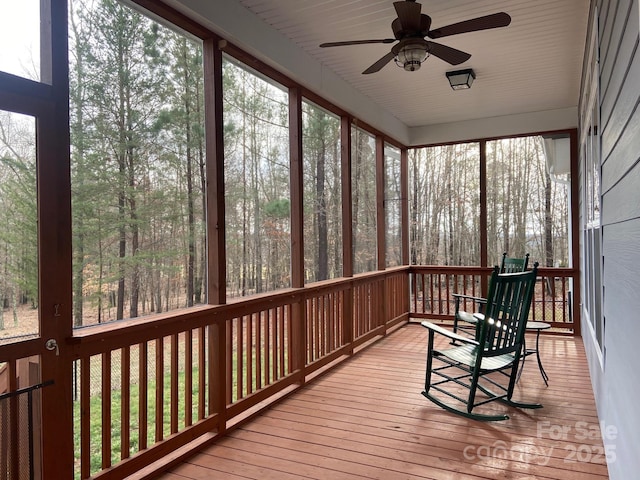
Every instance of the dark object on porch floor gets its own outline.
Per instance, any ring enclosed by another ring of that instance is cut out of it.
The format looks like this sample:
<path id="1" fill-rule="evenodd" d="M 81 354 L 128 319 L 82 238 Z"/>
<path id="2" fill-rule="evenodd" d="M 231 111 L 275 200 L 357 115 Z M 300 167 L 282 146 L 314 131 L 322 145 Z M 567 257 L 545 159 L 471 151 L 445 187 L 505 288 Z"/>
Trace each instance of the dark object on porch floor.
<path id="1" fill-rule="evenodd" d="M 512 396 L 518 373 L 519 362 L 522 354 L 524 336 L 535 284 L 538 265 L 536 261 L 533 270 L 519 273 L 500 274 L 497 265 L 492 273 L 490 290 L 486 305 L 485 314 L 474 314 L 478 324 L 476 340 L 464 337 L 429 322 L 422 322 L 423 326 L 429 329 L 429 336 L 424 396 L 448 411 L 479 420 L 508 420 L 507 414 L 484 414 L 472 412 L 475 407 L 497 400 L 521 408 L 541 408 L 543 405 L 514 402 Z M 463 345 L 447 349 L 439 350 L 434 349 L 434 339 L 435 333 L 444 335 Z M 466 405 L 465 409 L 455 408 L 432 394 L 434 390 Z M 508 378 L 508 386 L 498 381 L 492 373 L 501 374 Z M 483 394 L 476 400 L 477 390 Z M 492 391 L 495 386 L 499 393 Z"/>

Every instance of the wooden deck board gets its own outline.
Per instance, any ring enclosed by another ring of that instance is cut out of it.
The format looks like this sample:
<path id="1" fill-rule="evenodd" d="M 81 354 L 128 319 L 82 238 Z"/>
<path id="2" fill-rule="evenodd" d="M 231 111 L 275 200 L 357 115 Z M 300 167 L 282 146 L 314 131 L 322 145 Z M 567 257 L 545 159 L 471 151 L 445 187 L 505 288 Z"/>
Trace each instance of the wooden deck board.
<path id="1" fill-rule="evenodd" d="M 418 325 L 409 325 L 391 334 L 289 397 L 273 406 L 258 417 L 234 430 L 215 444 L 204 449 L 162 476 L 162 480 L 231 478 L 280 479 L 416 479 L 471 480 L 500 478 L 525 480 L 534 479 L 603 480 L 608 478 L 602 441 L 581 338 L 542 336 L 541 341 L 542 362 L 551 380 L 548 388 L 544 385 L 534 356 L 529 357 L 514 398 L 543 403 L 544 409 L 524 411 L 496 403 L 486 406 L 485 410 L 509 411 L 510 419 L 503 422 L 484 423 L 463 418 L 444 411 L 420 395 L 424 382 L 427 331 Z"/>

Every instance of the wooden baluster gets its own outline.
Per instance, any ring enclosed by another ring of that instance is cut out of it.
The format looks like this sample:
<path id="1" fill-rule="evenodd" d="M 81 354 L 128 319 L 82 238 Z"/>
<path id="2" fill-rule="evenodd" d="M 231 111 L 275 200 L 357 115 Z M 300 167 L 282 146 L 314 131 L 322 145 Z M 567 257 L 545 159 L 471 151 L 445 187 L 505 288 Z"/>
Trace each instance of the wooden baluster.
<path id="1" fill-rule="evenodd" d="M 205 327 L 201 327 L 197 329 L 198 337 L 198 420 L 201 420 L 205 418 L 206 410 L 206 393 L 208 389 L 206 381 L 206 344 Z M 229 342 L 228 355 L 231 356 L 232 352 L 231 344 Z M 231 369 L 233 364 L 229 360 L 228 364 L 228 368 Z M 231 388 L 228 389 L 228 394 L 231 395 Z M 233 375 L 229 375 L 230 379 Z"/>
<path id="2" fill-rule="evenodd" d="M 236 378 L 237 389 L 236 396 L 236 400 L 241 399 L 243 395 L 244 378 L 243 374 L 244 370 L 244 343 L 245 325 L 244 316 L 235 319 L 236 329 L 237 349 L 236 360 L 236 368 L 234 374 Z"/>
<path id="3" fill-rule="evenodd" d="M 111 442 L 111 359 L 111 352 L 109 351 L 102 354 L 101 370 L 102 378 L 101 376 L 102 383 L 101 387 L 102 397 L 102 436 L 101 440 L 102 444 L 101 450 L 102 452 L 102 459 L 101 468 L 104 469 L 111 467 L 111 453 L 112 449 Z"/>
<path id="4" fill-rule="evenodd" d="M 90 402 L 91 394 L 90 390 L 91 368 L 91 359 L 87 357 L 83 357 L 80 361 L 80 457 L 81 455 L 80 475 L 82 479 L 90 478 L 91 472 L 91 436 L 90 425 L 91 415 Z"/>
<path id="5" fill-rule="evenodd" d="M 262 346 L 263 354 L 262 377 L 264 386 L 271 384 L 271 358 L 274 353 L 270 345 L 271 334 L 271 330 L 270 326 L 272 321 L 273 309 L 269 309 L 264 312 L 265 314 L 263 324 L 263 333 Z"/>
<path id="6" fill-rule="evenodd" d="M 178 429 L 179 406 L 178 383 L 179 370 L 178 359 L 178 334 L 172 334 L 170 338 L 170 430 L 171 434 L 177 433 Z"/>
<path id="7" fill-rule="evenodd" d="M 155 340 L 155 378 L 156 382 L 155 395 L 155 443 L 162 441 L 164 436 L 163 432 L 164 414 L 163 410 L 164 408 L 164 344 L 163 337 Z"/>
<path id="8" fill-rule="evenodd" d="M 254 344 L 255 354 L 251 356 L 255 359 L 255 390 L 262 388 L 262 358 L 263 353 L 262 344 L 262 334 L 263 316 L 265 312 L 264 311 L 255 313 L 255 339 Z"/>
<path id="9" fill-rule="evenodd" d="M 290 360 L 291 355 L 285 356 L 285 352 L 289 349 L 290 345 L 285 344 L 285 340 L 290 337 L 285 330 L 285 326 L 287 318 L 287 311 L 285 305 L 281 307 L 280 315 L 278 320 L 279 324 L 278 334 L 279 356 L 280 354 L 279 363 L 279 374 L 282 378 L 285 374 L 290 372 L 290 369 L 285 367 L 285 358 L 286 358 L 289 357 Z"/>
<path id="10" fill-rule="evenodd" d="M 120 459 L 127 459 L 130 455 L 130 427 L 131 423 L 130 412 L 131 389 L 130 360 L 130 347 L 126 346 L 121 349 L 121 427 L 121 446 Z"/>
<path id="11" fill-rule="evenodd" d="M 245 390 L 247 396 L 252 392 L 253 363 L 251 362 L 253 330 L 253 314 L 251 314 L 246 317 L 246 322 L 245 324 L 246 330 L 244 338 L 245 342 L 244 349 L 244 355 L 243 359 L 244 363 L 244 367 L 246 375 L 244 383 L 245 383 Z"/>
<path id="12" fill-rule="evenodd" d="M 148 422 L 148 346 L 147 342 L 139 343 L 139 403 L 138 412 L 139 445 L 138 449 L 143 450 L 147 448 L 148 440 L 148 430 L 147 426 Z"/>
<path id="13" fill-rule="evenodd" d="M 185 372 L 185 389 L 184 393 L 185 399 L 185 404 L 184 408 L 185 412 L 185 426 L 191 426 L 193 422 L 193 342 L 193 331 L 188 329 L 185 333 L 185 348 L 184 352 Z"/>

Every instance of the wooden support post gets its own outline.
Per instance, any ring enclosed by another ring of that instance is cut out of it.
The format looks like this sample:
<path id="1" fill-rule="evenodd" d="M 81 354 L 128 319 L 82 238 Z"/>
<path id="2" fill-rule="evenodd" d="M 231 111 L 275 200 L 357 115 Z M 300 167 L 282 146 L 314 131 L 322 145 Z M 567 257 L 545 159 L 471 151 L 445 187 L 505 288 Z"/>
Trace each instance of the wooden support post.
<path id="1" fill-rule="evenodd" d="M 343 276 L 348 277 L 353 277 L 353 233 L 352 228 L 353 224 L 352 201 L 352 170 L 351 153 L 352 149 L 351 132 L 351 119 L 348 115 L 341 117 L 341 166 L 342 188 L 342 213 L 343 223 L 342 227 L 343 245 Z M 342 315 L 343 329 L 343 345 L 350 345 L 353 341 L 353 301 L 354 291 L 352 287 L 344 291 Z"/>
<path id="2" fill-rule="evenodd" d="M 375 151 L 376 167 L 376 222 L 377 244 L 377 270 L 384 270 L 386 267 L 386 236 L 385 185 L 385 144 L 384 139 L 381 135 L 377 135 L 375 139 L 376 153 Z"/>
<path id="3" fill-rule="evenodd" d="M 580 294 L 581 290 L 580 263 L 580 246 L 579 209 L 579 166 L 578 143 L 578 131 L 575 129 L 570 132 L 570 157 L 571 183 L 570 187 L 571 191 L 570 199 L 571 223 L 570 228 L 571 232 L 571 249 L 572 253 L 571 266 L 574 272 L 572 276 L 573 280 L 572 291 L 572 317 L 574 332 L 574 336 L 581 336 L 581 298 Z"/>
<path id="4" fill-rule="evenodd" d="M 400 181 L 401 213 L 401 223 L 402 227 L 401 234 L 402 265 L 409 265 L 409 206 L 408 201 L 409 197 L 408 190 L 408 148 L 401 148 L 400 176 L 401 175 Z"/>
<path id="5" fill-rule="evenodd" d="M 401 150 L 401 158 L 400 171 L 401 177 L 400 181 L 401 195 L 401 223 L 402 227 L 401 234 L 402 265 L 410 265 L 410 259 L 409 255 L 410 249 L 409 203 L 408 164 L 408 149 L 403 147 Z M 411 300 L 409 291 L 410 277 L 408 274 L 402 283 L 407 287 L 403 289 L 403 310 L 409 313 Z"/>
<path id="6" fill-rule="evenodd" d="M 206 123 L 210 126 L 206 130 L 206 155 L 205 162 L 207 185 L 206 193 L 208 253 L 208 304 L 226 304 L 226 265 L 225 234 L 224 155 L 223 114 L 222 59 L 222 53 L 218 47 L 218 41 L 214 38 L 208 38 L 203 43 L 203 52 L 204 72 L 205 78 L 212 80 L 205 83 L 205 115 Z"/>
<path id="7" fill-rule="evenodd" d="M 303 169 L 302 124 L 302 96 L 300 87 L 289 88 L 289 117 L 291 208 L 291 287 L 296 288 L 304 288 L 304 241 L 303 196 Z M 307 346 L 306 329 L 306 307 L 304 297 L 299 302 L 293 305 L 291 310 L 292 318 L 292 332 L 294 339 L 294 358 L 293 369 L 300 372 L 299 383 L 304 384 Z"/>
<path id="8" fill-rule="evenodd" d="M 486 235 L 488 222 L 487 215 L 488 215 L 487 202 L 487 151 L 486 153 L 487 143 L 486 139 L 479 142 L 480 156 L 480 216 L 480 232 L 486 232 L 480 236 L 480 265 L 484 267 L 488 266 L 488 240 Z M 481 278 L 481 296 L 486 297 L 488 290 L 488 278 L 484 274 Z"/>

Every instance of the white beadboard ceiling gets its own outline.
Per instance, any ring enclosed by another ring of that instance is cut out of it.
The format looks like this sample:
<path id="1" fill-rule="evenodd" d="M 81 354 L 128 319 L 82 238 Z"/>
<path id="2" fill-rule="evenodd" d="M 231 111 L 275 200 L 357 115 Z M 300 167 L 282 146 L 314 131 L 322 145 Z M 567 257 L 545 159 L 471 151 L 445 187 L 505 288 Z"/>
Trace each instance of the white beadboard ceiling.
<path id="1" fill-rule="evenodd" d="M 409 128 L 571 108 L 577 107 L 589 6 L 588 0 L 422 0 L 422 12 L 432 17 L 432 29 L 477 17 L 503 11 L 513 18 L 508 27 L 463 34 L 442 38 L 437 42 L 471 53 L 471 58 L 461 65 L 452 66 L 435 57 L 429 57 L 418 72 L 406 72 L 391 62 L 378 73 L 363 76 L 362 71 L 389 51 L 392 44 L 374 44 L 321 48 L 319 44 L 332 41 L 393 38 L 390 25 L 396 16 L 392 0 L 226 0 L 213 2 L 221 8 L 226 8 L 232 3 L 239 4 L 282 35 L 312 58 L 334 73 L 357 91 L 368 98 Z M 470 90 L 452 91 L 444 72 L 470 67 L 474 70 L 477 78 Z M 189 0 L 169 0 L 181 10 Z"/>

